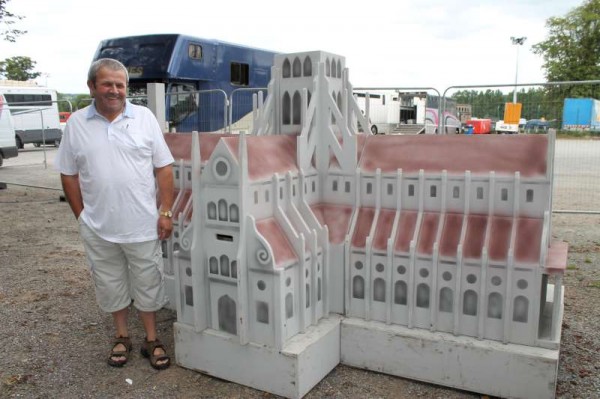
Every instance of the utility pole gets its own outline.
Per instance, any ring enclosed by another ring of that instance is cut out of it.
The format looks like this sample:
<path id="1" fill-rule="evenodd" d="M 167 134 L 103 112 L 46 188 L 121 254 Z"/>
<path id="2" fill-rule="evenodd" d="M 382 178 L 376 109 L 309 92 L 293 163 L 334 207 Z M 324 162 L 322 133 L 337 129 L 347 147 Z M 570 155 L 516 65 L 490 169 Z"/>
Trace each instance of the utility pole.
<path id="1" fill-rule="evenodd" d="M 515 82 L 515 86 L 513 96 L 513 103 L 517 103 L 517 85 L 518 77 L 519 55 L 519 46 L 523 45 L 527 37 L 511 37 L 512 44 L 517 46 L 516 63 Z"/>

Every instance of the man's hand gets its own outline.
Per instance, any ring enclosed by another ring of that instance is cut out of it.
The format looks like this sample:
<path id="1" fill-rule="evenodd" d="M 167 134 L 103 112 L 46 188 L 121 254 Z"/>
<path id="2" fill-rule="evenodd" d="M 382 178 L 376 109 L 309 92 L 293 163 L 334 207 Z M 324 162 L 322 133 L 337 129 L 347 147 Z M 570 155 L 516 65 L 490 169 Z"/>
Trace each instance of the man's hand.
<path id="1" fill-rule="evenodd" d="M 159 240 L 165 240 L 169 238 L 172 232 L 173 228 L 173 223 L 172 218 L 170 218 L 163 216 L 159 216 L 157 225 Z"/>

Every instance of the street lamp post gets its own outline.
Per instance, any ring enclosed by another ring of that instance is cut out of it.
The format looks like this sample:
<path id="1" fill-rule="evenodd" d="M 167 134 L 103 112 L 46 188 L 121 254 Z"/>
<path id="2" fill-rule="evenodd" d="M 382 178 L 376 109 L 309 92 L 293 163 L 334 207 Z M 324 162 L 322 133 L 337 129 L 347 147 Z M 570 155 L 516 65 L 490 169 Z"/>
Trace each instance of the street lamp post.
<path id="1" fill-rule="evenodd" d="M 523 45 L 527 37 L 511 37 L 512 44 L 517 46 L 516 64 L 515 81 L 515 87 L 513 95 L 513 103 L 517 103 L 517 84 L 518 76 L 519 54 L 519 46 Z"/>

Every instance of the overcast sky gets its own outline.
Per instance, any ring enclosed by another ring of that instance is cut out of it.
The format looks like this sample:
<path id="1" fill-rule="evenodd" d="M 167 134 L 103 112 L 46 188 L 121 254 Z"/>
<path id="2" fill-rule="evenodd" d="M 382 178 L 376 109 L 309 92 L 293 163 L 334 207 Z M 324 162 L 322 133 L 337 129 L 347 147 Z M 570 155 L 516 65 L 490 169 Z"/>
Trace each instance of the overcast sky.
<path id="1" fill-rule="evenodd" d="M 519 83 L 545 81 L 541 58 L 531 52 L 531 46 L 544 40 L 547 35 L 546 20 L 553 16 L 565 16 L 567 12 L 582 4 L 584 0 L 371 0 L 365 1 L 313 0 L 291 1 L 257 0 L 253 1 L 231 0 L 171 0 L 164 2 L 132 0 L 105 0 L 92 2 L 83 0 L 9 0 L 7 10 L 25 17 L 13 27 L 29 32 L 13 43 L 0 40 L 0 60 L 15 56 L 27 56 L 37 62 L 36 71 L 45 74 L 36 81 L 64 93 L 87 93 L 86 80 L 87 70 L 100 41 L 107 38 L 156 33 L 181 33 L 207 39 L 216 39 L 281 52 L 322 50 L 345 56 L 354 87 L 435 87 L 442 92 L 447 86 L 514 83 L 518 46 L 512 45 L 510 37 L 527 36 L 525 44 L 519 48 Z"/>

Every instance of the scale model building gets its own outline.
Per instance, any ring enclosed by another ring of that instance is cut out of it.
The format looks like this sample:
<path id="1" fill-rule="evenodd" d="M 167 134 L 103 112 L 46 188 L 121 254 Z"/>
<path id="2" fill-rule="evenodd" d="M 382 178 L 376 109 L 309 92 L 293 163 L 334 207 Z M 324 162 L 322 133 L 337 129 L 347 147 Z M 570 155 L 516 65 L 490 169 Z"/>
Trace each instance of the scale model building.
<path id="1" fill-rule="evenodd" d="M 286 397 L 301 398 L 339 363 L 502 397 L 554 397 L 563 306 L 562 277 L 566 264 L 567 244 L 551 241 L 551 223 L 554 135 L 478 136 L 451 135 L 381 136 L 360 133 L 356 126 L 368 126 L 368 122 L 357 106 L 343 56 L 317 51 L 276 56 L 266 100 L 256 99 L 253 134 L 171 133 L 164 135 L 179 165 L 174 169 L 177 187 L 175 235 L 163 245 L 167 275 L 174 283 L 176 360 L 179 365 Z"/>

